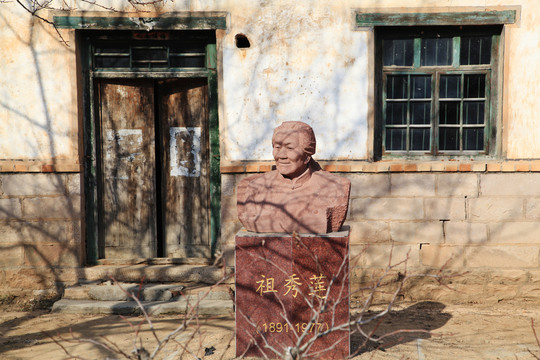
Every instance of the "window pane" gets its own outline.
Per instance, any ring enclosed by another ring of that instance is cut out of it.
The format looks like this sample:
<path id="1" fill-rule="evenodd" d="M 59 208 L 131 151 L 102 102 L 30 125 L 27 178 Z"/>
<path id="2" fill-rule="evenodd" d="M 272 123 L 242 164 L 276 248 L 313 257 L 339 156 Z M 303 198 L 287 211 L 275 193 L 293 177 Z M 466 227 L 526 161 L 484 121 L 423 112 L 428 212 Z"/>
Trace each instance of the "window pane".
<path id="1" fill-rule="evenodd" d="M 440 150 L 459 150 L 459 128 L 439 128 L 439 146 Z"/>
<path id="2" fill-rule="evenodd" d="M 465 75 L 464 84 L 464 98 L 483 98 L 485 95 L 485 74 L 475 74 L 473 75 Z"/>
<path id="3" fill-rule="evenodd" d="M 484 128 L 463 128 L 463 135 L 464 139 L 463 144 L 464 150 L 484 150 Z"/>
<path id="4" fill-rule="evenodd" d="M 401 125 L 406 124 L 407 120 L 407 107 L 405 102 L 388 102 L 386 109 L 386 125 Z"/>
<path id="5" fill-rule="evenodd" d="M 422 39 L 421 52 L 421 66 L 449 65 L 453 64 L 452 63 L 453 53 L 453 45 L 452 38 L 436 38 L 432 39 Z"/>
<path id="6" fill-rule="evenodd" d="M 463 124 L 484 124 L 484 101 L 474 101 L 472 102 L 464 102 L 463 115 Z"/>
<path id="7" fill-rule="evenodd" d="M 407 99 L 408 97 L 407 91 L 408 79 L 408 75 L 395 75 L 391 76 L 388 76 L 387 81 L 387 99 Z"/>
<path id="8" fill-rule="evenodd" d="M 204 56 L 171 56 L 170 59 L 170 63 L 171 67 L 202 68 L 206 67 L 205 66 L 205 60 Z"/>
<path id="9" fill-rule="evenodd" d="M 491 37 L 487 36 L 487 37 L 461 37 L 460 61 L 461 65 L 489 64 L 491 60 Z"/>
<path id="10" fill-rule="evenodd" d="M 426 151 L 430 149 L 430 128 L 412 128 L 411 131 L 411 142 L 410 149 L 413 150 L 426 150 Z"/>
<path id="11" fill-rule="evenodd" d="M 461 98 L 461 75 L 441 75 L 440 80 L 440 89 L 439 98 Z"/>
<path id="12" fill-rule="evenodd" d="M 132 48 L 132 55 L 133 61 L 143 61 L 158 60 L 167 61 L 168 56 L 166 48 L 153 48 L 147 47 L 149 48 Z"/>
<path id="13" fill-rule="evenodd" d="M 439 115 L 439 124 L 459 124 L 459 110 L 460 102 L 440 102 Z"/>
<path id="14" fill-rule="evenodd" d="M 429 75 L 423 76 L 425 75 L 420 75 L 416 76 L 411 76 L 411 98 L 417 99 L 420 98 L 431 98 L 431 76 Z"/>
<path id="15" fill-rule="evenodd" d="M 121 56 L 96 56 L 95 61 L 95 68 L 130 68 L 130 61 L 129 57 Z"/>
<path id="16" fill-rule="evenodd" d="M 386 150 L 389 151 L 406 150 L 406 129 L 402 128 L 386 128 Z"/>
<path id="17" fill-rule="evenodd" d="M 431 102 L 412 102 L 411 105 L 411 124 L 430 124 L 430 118 Z"/>
<path id="18" fill-rule="evenodd" d="M 392 39 L 390 40 L 384 40 L 383 45 L 383 49 L 384 65 L 387 66 L 395 65 L 398 66 L 412 66 L 413 62 L 413 39 Z"/>

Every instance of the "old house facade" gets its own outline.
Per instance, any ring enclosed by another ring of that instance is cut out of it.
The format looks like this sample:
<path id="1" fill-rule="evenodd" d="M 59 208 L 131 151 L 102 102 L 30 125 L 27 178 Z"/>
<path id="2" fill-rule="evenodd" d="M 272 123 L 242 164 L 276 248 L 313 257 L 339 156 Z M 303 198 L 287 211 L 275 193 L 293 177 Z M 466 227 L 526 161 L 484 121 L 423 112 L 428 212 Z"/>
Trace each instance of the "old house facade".
<path id="1" fill-rule="evenodd" d="M 370 280 L 391 262 L 420 273 L 458 275 L 450 280 L 456 292 L 428 278 L 414 284 L 404 294 L 406 299 L 442 298 L 454 301 L 538 296 L 540 288 L 540 130 L 540 104 L 535 95 L 540 89 L 540 4 L 529 0 L 407 1 L 348 0 L 344 1 L 165 1 L 139 6 L 121 1 L 101 1 L 99 6 L 75 0 L 36 10 L 34 2 L 0 4 L 0 241 L 0 295 L 35 295 L 47 291 L 60 292 L 97 264 L 128 264 L 148 259 L 212 259 L 218 251 L 232 268 L 234 236 L 241 226 L 237 220 L 235 186 L 247 174 L 271 170 L 271 130 L 284 120 L 302 120 L 313 126 L 318 140 L 316 159 L 328 170 L 349 178 L 353 183 L 347 223 L 351 231 L 351 257 L 360 255 L 350 275 L 356 285 Z"/>

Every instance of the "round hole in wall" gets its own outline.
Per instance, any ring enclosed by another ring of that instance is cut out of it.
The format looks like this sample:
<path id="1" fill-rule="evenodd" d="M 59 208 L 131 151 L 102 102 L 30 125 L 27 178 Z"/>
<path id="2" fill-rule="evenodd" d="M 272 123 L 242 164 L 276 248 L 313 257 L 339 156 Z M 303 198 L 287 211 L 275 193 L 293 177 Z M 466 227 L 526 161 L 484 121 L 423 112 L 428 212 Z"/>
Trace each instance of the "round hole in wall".
<path id="1" fill-rule="evenodd" d="M 235 37 L 236 47 L 239 48 L 249 48 L 250 46 L 250 42 L 248 38 L 243 34 L 237 34 Z"/>

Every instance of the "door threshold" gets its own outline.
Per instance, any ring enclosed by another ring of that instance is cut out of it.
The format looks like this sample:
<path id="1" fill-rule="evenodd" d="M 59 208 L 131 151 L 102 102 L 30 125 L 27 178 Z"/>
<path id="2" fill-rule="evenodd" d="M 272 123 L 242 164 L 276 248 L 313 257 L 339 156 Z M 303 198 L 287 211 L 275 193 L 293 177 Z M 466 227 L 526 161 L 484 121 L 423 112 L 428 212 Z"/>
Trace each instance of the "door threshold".
<path id="1" fill-rule="evenodd" d="M 97 265 L 121 266 L 122 265 L 213 265 L 213 259 L 203 258 L 138 258 L 136 259 L 101 259 L 97 260 Z"/>

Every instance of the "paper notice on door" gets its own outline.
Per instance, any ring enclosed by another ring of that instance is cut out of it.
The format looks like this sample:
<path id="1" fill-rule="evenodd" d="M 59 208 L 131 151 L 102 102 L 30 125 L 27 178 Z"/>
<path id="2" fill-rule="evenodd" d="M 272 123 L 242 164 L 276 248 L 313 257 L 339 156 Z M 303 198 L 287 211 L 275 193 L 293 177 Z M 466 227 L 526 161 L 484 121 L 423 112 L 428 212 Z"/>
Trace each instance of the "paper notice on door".
<path id="1" fill-rule="evenodd" d="M 143 147 L 143 134 L 141 129 L 121 129 L 115 130 L 107 129 L 104 144 L 105 157 L 108 165 L 112 167 L 110 177 L 115 179 L 124 180 L 128 180 L 134 169 L 145 161 Z"/>
<path id="2" fill-rule="evenodd" d="M 170 127 L 170 176 L 199 177 L 201 172 L 201 127 Z"/>

